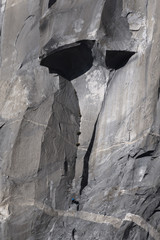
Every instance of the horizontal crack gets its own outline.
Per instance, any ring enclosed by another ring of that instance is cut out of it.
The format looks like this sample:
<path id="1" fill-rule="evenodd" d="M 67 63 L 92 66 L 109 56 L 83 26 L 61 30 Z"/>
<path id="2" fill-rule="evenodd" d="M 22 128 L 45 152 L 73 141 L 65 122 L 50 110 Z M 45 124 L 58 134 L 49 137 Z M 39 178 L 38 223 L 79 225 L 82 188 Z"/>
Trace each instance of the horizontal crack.
<path id="1" fill-rule="evenodd" d="M 28 122 L 38 126 L 41 126 L 46 128 L 46 127 L 49 125 L 40 123 L 30 120 L 24 119 L 25 122 Z"/>

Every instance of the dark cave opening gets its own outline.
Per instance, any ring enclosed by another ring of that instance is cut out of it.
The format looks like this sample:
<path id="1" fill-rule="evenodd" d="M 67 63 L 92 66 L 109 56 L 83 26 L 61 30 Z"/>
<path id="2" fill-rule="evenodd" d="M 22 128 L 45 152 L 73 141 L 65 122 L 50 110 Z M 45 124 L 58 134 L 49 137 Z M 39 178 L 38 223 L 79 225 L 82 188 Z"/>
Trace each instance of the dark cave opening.
<path id="1" fill-rule="evenodd" d="M 106 52 L 106 56 L 105 60 L 107 68 L 111 69 L 115 69 L 116 70 L 123 67 L 135 53 L 136 52 L 126 51 L 121 51 L 111 50 L 107 50 Z"/>
<path id="2" fill-rule="evenodd" d="M 53 52 L 49 55 L 43 59 L 42 59 L 40 64 L 49 68 L 49 72 L 52 73 L 56 73 L 68 80 L 70 81 L 80 76 L 86 72 L 92 67 L 93 61 L 92 53 L 92 49 L 94 42 L 95 41 L 84 40 L 79 42 L 78 42 L 73 45 L 67 46 L 67 48 L 59 49 Z"/>
<path id="3" fill-rule="evenodd" d="M 49 0 L 48 7 L 49 9 L 55 2 L 56 4 L 56 0 Z"/>

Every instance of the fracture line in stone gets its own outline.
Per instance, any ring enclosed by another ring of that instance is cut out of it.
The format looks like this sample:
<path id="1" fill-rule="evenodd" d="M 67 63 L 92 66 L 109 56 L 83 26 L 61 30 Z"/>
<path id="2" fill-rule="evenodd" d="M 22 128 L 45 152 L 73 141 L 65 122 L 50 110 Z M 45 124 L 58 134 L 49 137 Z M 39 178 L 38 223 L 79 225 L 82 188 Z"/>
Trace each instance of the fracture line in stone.
<path id="1" fill-rule="evenodd" d="M 98 149 L 95 151 L 90 154 L 93 155 L 97 153 L 104 152 L 112 149 L 112 148 L 124 145 L 130 145 L 135 143 L 142 139 L 148 135 L 148 132 L 146 133 L 140 137 L 132 141 L 128 141 L 115 144 L 107 148 L 101 149 L 98 150 Z"/>
<path id="2" fill-rule="evenodd" d="M 42 126 L 46 128 L 47 126 L 47 125 L 40 123 L 30 120 L 24 119 L 25 121 L 33 124 L 38 126 Z"/>
<path id="3" fill-rule="evenodd" d="M 6 127 L 13 124 L 17 122 L 21 122 L 22 120 L 23 119 L 18 119 L 16 120 L 15 120 L 11 122 L 5 124 L 4 127 Z"/>
<path id="4" fill-rule="evenodd" d="M 47 128 L 49 126 L 44 124 L 43 124 L 30 120 L 23 119 L 26 120 L 24 121 L 31 123 L 35 125 L 40 126 Z M 64 139 L 63 135 L 61 135 L 57 133 L 55 134 L 59 136 L 62 138 L 63 138 L 64 141 L 72 146 L 77 148 L 76 145 L 75 145 L 69 141 L 65 138 Z"/>

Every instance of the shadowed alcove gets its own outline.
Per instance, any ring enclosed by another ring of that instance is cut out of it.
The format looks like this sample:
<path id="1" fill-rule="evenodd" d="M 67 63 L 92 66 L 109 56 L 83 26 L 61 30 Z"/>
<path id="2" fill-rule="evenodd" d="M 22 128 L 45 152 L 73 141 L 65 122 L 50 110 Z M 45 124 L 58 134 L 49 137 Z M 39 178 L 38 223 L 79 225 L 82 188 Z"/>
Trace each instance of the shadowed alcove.
<path id="1" fill-rule="evenodd" d="M 105 60 L 107 68 L 111 69 L 115 69 L 116 70 L 123 67 L 128 62 L 131 57 L 131 56 L 135 54 L 135 52 L 127 51 L 121 51 L 111 50 L 107 50 L 106 52 L 106 56 Z"/>
<path id="2" fill-rule="evenodd" d="M 60 48 L 53 52 L 49 55 L 43 59 L 42 59 L 40 64 L 49 68 L 49 72 L 52 73 L 56 73 L 68 80 L 70 81 L 80 76 L 89 70 L 92 66 L 93 61 L 92 52 L 92 48 L 94 44 L 94 41 L 84 40 L 73 44 L 65 46 L 65 48 Z"/>
<path id="3" fill-rule="evenodd" d="M 48 8 L 50 8 L 55 2 L 56 4 L 56 0 L 49 0 L 48 4 Z"/>

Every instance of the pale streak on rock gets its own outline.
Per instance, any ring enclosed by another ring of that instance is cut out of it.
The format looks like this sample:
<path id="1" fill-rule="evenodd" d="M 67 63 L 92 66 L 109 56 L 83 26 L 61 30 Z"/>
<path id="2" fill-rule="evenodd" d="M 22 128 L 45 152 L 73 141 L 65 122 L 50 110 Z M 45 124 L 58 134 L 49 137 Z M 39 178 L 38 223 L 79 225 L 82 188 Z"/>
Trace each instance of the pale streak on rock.
<path id="1" fill-rule="evenodd" d="M 0 207 L 0 222 L 2 222 L 6 221 L 9 217 L 10 215 L 8 209 L 8 205 L 3 205 L 1 206 Z"/>
<path id="2" fill-rule="evenodd" d="M 93 155 L 96 153 L 102 152 L 106 152 L 116 147 L 119 147 L 125 145 L 131 145 L 141 140 L 149 134 L 151 135 L 153 135 L 149 133 L 145 133 L 145 134 L 138 138 L 132 141 L 121 142 L 121 143 L 114 144 L 111 146 L 107 148 L 99 149 L 98 148 L 96 152 L 92 152 L 92 156 Z"/>
<path id="3" fill-rule="evenodd" d="M 41 126 L 46 128 L 48 126 L 45 124 L 39 123 L 31 120 L 25 119 L 25 122 L 28 122 L 38 126 Z"/>
<path id="4" fill-rule="evenodd" d="M 71 217 L 83 219 L 83 220 L 97 223 L 104 224 L 110 224 L 114 226 L 115 228 L 119 229 L 121 225 L 122 221 L 120 219 L 110 216 L 106 216 L 99 214 L 92 213 L 84 211 L 74 212 L 76 211 L 68 211 L 66 212 L 58 210 L 58 215 L 60 216 L 67 217 Z"/>
<path id="5" fill-rule="evenodd" d="M 38 209 L 43 211 L 50 216 L 69 217 L 78 218 L 87 221 L 103 224 L 110 224 L 114 226 L 115 228 L 119 229 L 122 223 L 122 220 L 119 219 L 111 216 L 106 216 L 99 214 L 92 213 L 84 211 L 70 211 L 55 210 L 45 204 L 38 202 L 31 202 L 23 205 L 26 206 L 34 206 L 38 208 Z"/>
<path id="6" fill-rule="evenodd" d="M 142 228 L 147 232 L 149 232 L 149 233 L 155 240 L 159 240 L 160 238 L 160 233 L 155 229 L 141 217 L 138 215 L 133 214 L 131 213 L 127 213 L 124 219 L 122 220 L 125 221 L 130 221 L 135 223 Z"/>
<path id="7" fill-rule="evenodd" d="M 49 126 L 46 124 L 41 123 L 27 119 L 24 119 L 24 121 L 35 125 L 38 126 L 46 128 Z M 76 148 L 76 146 L 65 138 L 62 136 L 64 135 L 62 135 L 57 132 L 56 134 L 60 137 L 63 138 L 64 141 L 72 146 Z M 11 124 L 12 124 L 21 120 L 17 120 L 10 123 Z"/>
<path id="8" fill-rule="evenodd" d="M 101 224 L 110 224 L 117 229 L 119 229 L 124 221 L 134 222 L 135 224 L 139 226 L 151 235 L 155 240 L 159 240 L 160 238 L 160 233 L 152 226 L 148 223 L 141 217 L 138 215 L 133 214 L 131 213 L 127 213 L 124 219 L 120 219 L 112 216 L 108 216 L 100 214 L 93 213 L 84 211 L 73 211 L 67 210 L 69 211 L 56 210 L 58 209 L 55 210 L 45 204 L 38 202 L 32 202 L 32 201 L 29 203 L 23 205 L 26 206 L 30 206 L 37 207 L 38 209 L 43 211 L 50 216 L 55 217 L 68 217 L 77 218 L 81 219 L 85 221 L 93 222 Z"/>

